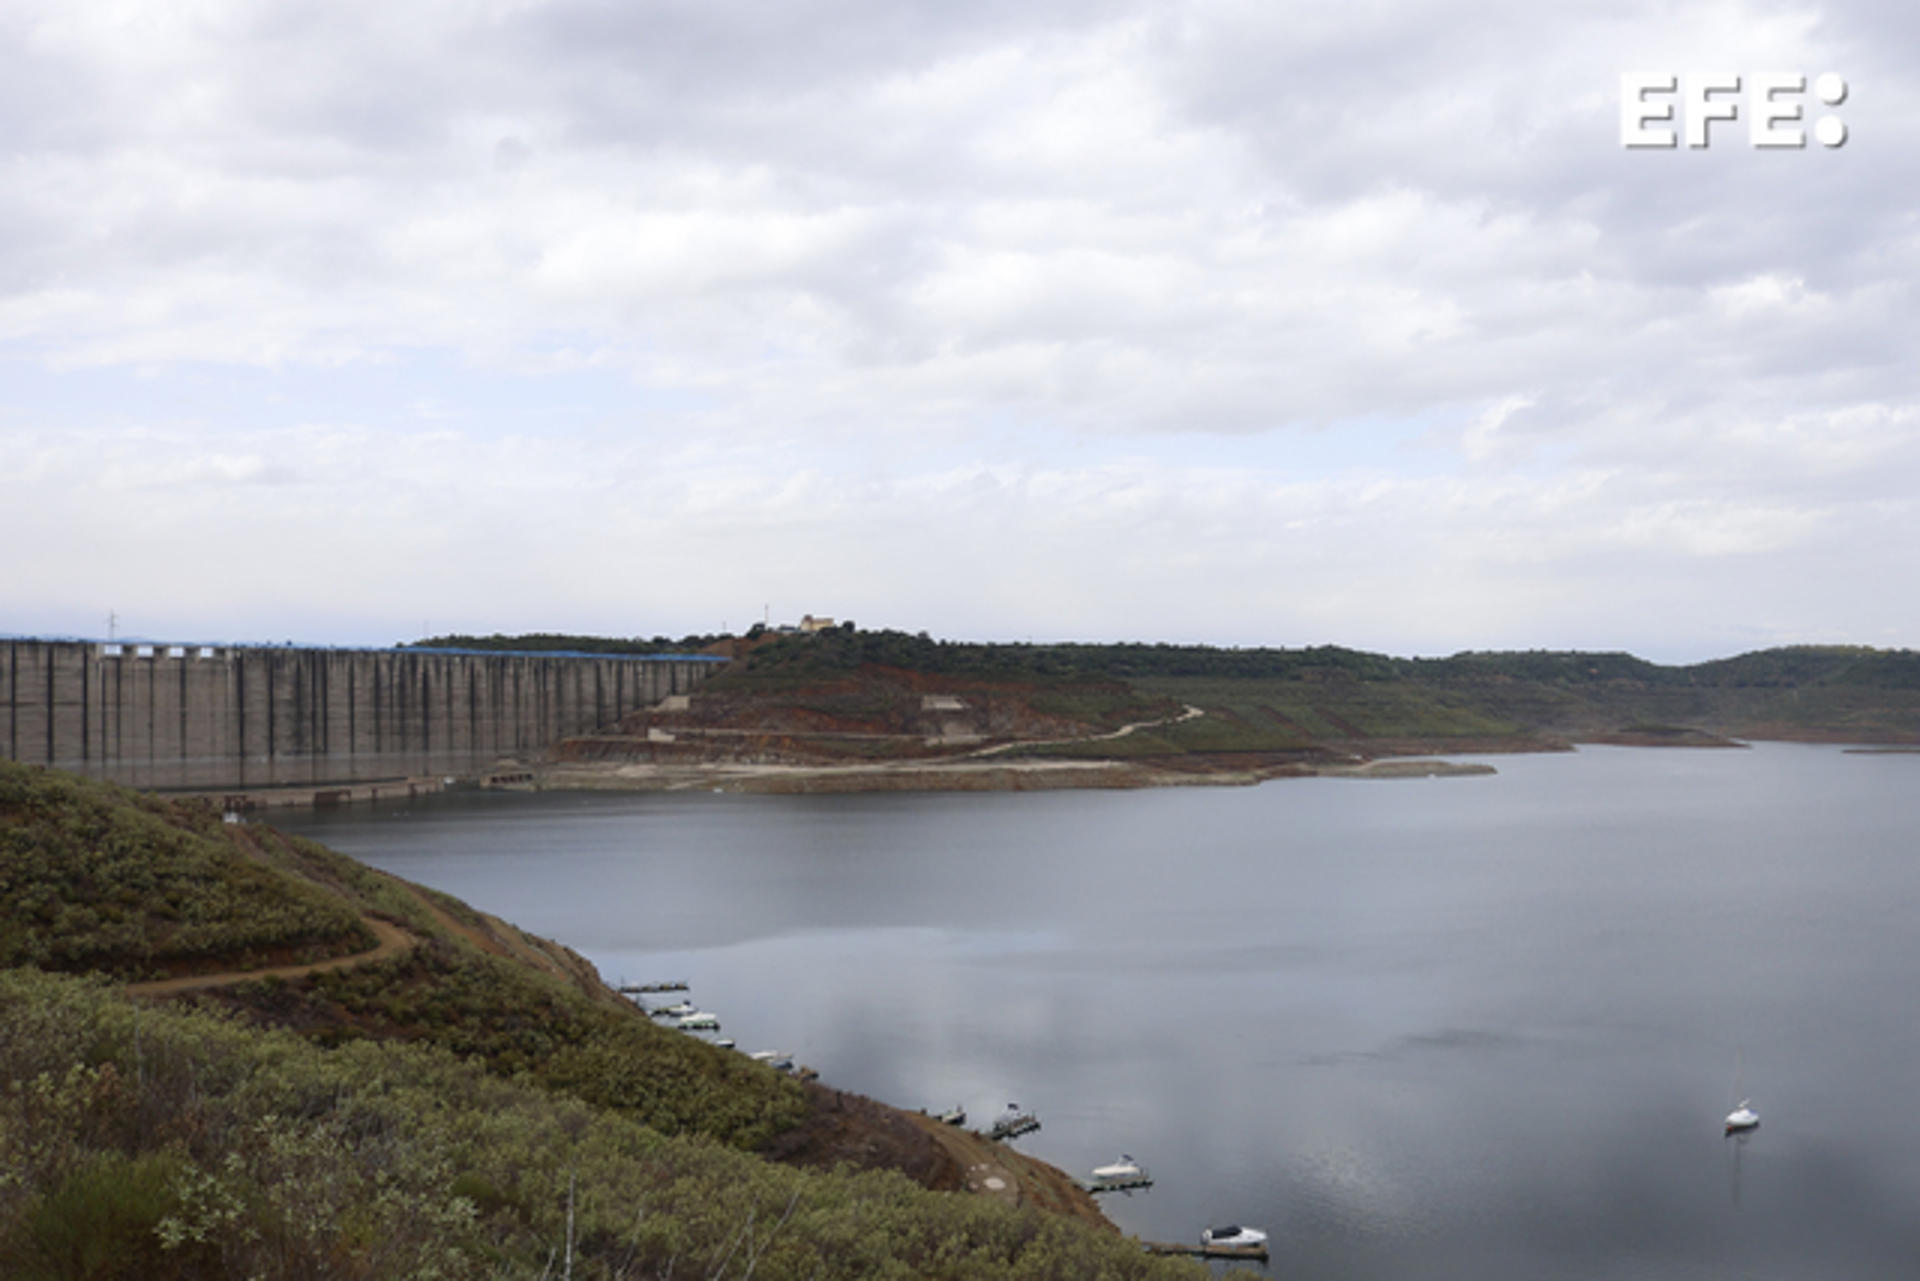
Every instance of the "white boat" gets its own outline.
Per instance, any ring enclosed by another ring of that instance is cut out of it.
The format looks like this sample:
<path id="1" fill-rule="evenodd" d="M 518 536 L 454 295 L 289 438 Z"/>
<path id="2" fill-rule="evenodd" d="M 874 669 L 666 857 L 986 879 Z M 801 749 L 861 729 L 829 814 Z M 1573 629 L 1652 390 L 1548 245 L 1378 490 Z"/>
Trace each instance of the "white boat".
<path id="1" fill-rule="evenodd" d="M 1238 1225 L 1227 1225 L 1203 1230 L 1202 1247 L 1251 1252 L 1257 1249 L 1264 1250 L 1268 1242 L 1268 1236 L 1264 1231 Z"/>
<path id="2" fill-rule="evenodd" d="M 720 1022 L 716 1014 L 697 1010 L 680 1018 L 677 1025 L 681 1030 L 719 1030 Z"/>
<path id="3" fill-rule="evenodd" d="M 956 1106 L 950 1109 L 936 1114 L 935 1119 L 945 1124 L 953 1126 L 964 1126 L 966 1119 L 966 1114 L 963 1107 Z"/>
<path id="4" fill-rule="evenodd" d="M 1117 1162 L 1093 1169 L 1090 1191 L 1116 1190 L 1149 1186 L 1152 1180 L 1149 1171 L 1129 1155 L 1123 1153 Z"/>
<path id="5" fill-rule="evenodd" d="M 765 1063 L 779 1071 L 790 1071 L 794 1065 L 791 1053 L 782 1051 L 770 1050 L 764 1050 L 751 1053 L 749 1057 L 755 1061 Z"/>
<path id="6" fill-rule="evenodd" d="M 698 1008 L 689 1001 L 683 1000 L 670 1005 L 650 1010 L 649 1013 L 656 1017 L 670 1017 L 681 1018 L 698 1013 Z"/>

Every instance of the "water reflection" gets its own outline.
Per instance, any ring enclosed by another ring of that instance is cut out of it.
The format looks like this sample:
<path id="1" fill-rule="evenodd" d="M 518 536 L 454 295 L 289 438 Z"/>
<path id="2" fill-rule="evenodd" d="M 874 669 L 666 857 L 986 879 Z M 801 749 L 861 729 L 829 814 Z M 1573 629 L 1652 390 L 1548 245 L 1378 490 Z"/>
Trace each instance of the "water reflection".
<path id="1" fill-rule="evenodd" d="M 1740 1206 L 1741 1196 L 1741 1174 L 1742 1154 L 1746 1146 L 1753 1137 L 1752 1131 L 1738 1131 L 1726 1135 L 1726 1144 L 1729 1154 L 1729 1173 L 1731 1200 L 1736 1209 Z"/>

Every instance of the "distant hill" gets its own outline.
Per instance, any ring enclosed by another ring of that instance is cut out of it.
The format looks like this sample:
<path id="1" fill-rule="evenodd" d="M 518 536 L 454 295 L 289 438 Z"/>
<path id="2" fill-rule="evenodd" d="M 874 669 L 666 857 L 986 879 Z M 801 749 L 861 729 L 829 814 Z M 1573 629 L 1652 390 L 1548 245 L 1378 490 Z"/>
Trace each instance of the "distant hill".
<path id="1" fill-rule="evenodd" d="M 1332 646 L 1233 649 L 1169 644 L 1040 644 L 951 642 L 899 632 L 838 629 L 820 634 L 763 638 L 673 713 L 642 712 L 629 719 L 629 748 L 613 737 L 570 747 L 571 759 L 746 759 L 821 764 L 840 759 L 959 757 L 989 745 L 1005 760 L 1016 756 L 1118 759 L 1157 769 L 1275 769 L 1345 755 L 1548 749 L 1579 741 L 1709 746 L 1752 737 L 1907 744 L 1920 741 L 1920 653 L 1848 647 L 1791 647 L 1693 665 L 1663 666 L 1628 654 L 1567 651 L 1466 652 L 1443 658 L 1398 658 Z M 1123 722 L 1164 722 L 1117 739 L 1109 732 Z M 962 706 L 935 716 L 927 699 L 943 693 Z M 1168 714 L 1189 705 L 1204 713 L 1184 718 Z"/>
<path id="2" fill-rule="evenodd" d="M 1203 1277 L 1072 1218 L 926 1188 L 959 1183 L 941 1146 L 905 1114 L 796 1080 L 648 1020 L 567 949 L 306 841 L 254 824 L 225 824 L 205 803 L 161 800 L 43 770 L 0 762 L 0 959 L 0 1198 L 0 1275 L 8 1278 L 274 1276 L 321 1278 L 561 1276 L 593 1277 Z"/>

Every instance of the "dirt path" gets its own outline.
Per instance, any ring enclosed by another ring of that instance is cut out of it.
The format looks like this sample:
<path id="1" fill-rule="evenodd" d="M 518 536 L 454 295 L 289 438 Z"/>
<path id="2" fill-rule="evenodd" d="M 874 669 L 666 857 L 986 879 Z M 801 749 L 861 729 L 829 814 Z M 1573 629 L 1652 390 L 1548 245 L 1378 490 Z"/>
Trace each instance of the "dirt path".
<path id="1" fill-rule="evenodd" d="M 272 977 L 291 978 L 371 963 L 391 956 L 417 945 L 419 940 L 409 932 L 380 919 L 368 916 L 363 918 L 379 939 L 378 946 L 368 951 L 306 964 L 268 967 L 243 971 L 230 971 L 129 984 L 124 990 L 130 995 L 157 996 Z"/>
<path id="2" fill-rule="evenodd" d="M 243 971 L 226 971 L 130 984 L 124 990 L 131 995 L 158 996 L 272 977 L 293 978 L 377 962 L 418 945 L 421 940 L 404 928 L 364 913 L 362 919 L 379 941 L 371 950 L 311 963 L 257 968 Z M 226 827 L 226 833 L 233 845 L 249 858 L 264 865 L 276 866 L 243 824 Z M 441 917 L 435 905 L 421 899 L 424 905 Z"/>
<path id="3" fill-rule="evenodd" d="M 1045 746 L 1110 741 L 1126 737 L 1139 730 L 1186 722 L 1204 715 L 1204 709 L 1194 705 L 1185 705 L 1183 712 L 1177 716 L 1126 724 L 1113 731 L 1093 735 L 1041 740 L 1027 740 L 998 744 L 967 753 L 958 759 L 978 758 L 1017 749 Z"/>
<path id="4" fill-rule="evenodd" d="M 396 877 L 387 877 L 446 931 L 490 955 L 511 958 L 567 981 L 623 1007 L 628 1003 L 595 979 L 590 983 L 582 977 L 579 966 L 568 965 L 569 956 L 554 954 L 498 918 L 481 913 L 479 925 L 461 920 L 417 886 Z M 201 974 L 130 984 L 124 990 L 132 995 L 161 996 L 272 977 L 293 978 L 378 962 L 418 945 L 424 940 L 403 927 L 363 912 L 362 919 L 379 941 L 371 950 L 310 963 Z M 229 838 L 248 858 L 277 867 L 243 825 L 228 828 Z"/>

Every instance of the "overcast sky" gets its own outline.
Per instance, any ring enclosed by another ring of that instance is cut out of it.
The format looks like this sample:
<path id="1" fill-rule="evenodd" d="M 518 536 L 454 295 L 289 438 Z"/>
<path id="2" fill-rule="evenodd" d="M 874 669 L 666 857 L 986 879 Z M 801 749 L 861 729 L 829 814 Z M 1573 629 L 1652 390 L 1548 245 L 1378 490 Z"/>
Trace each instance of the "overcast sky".
<path id="1" fill-rule="evenodd" d="M 0 32 L 0 633 L 148 636 L 388 644 L 427 632 L 548 630 L 671 636 L 818 614 L 958 638 L 1350 645 L 1406 655 L 1480 648 L 1613 648 L 1683 662 L 1793 641 L 1920 645 L 1920 299 L 1920 18 L 1907 3 L 1093 2 L 1046 0 L 191 3 L 8 0 Z M 1837 108 L 1800 94 L 1804 127 L 1838 116 L 1845 146 L 1755 150 L 1743 115 L 1698 150 L 1621 147 L 1621 73 L 1837 73 L 1849 89 Z"/>

